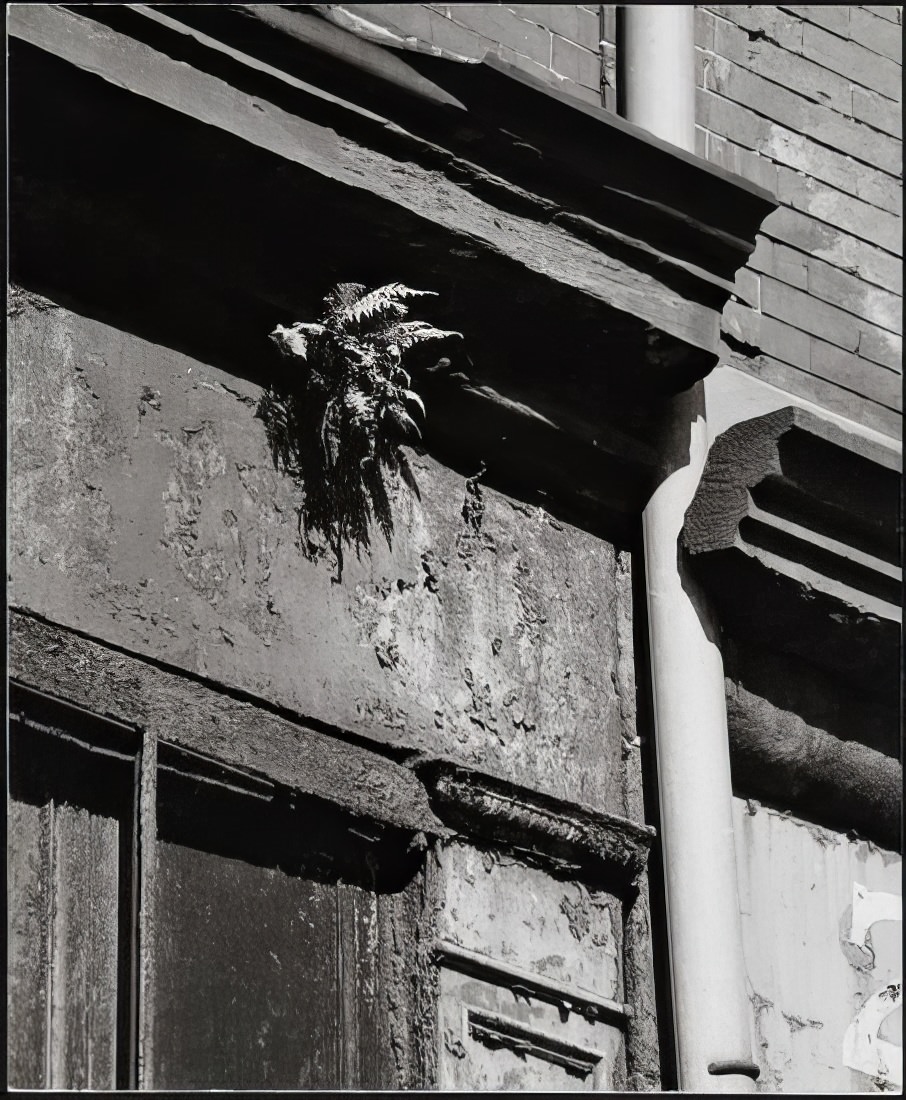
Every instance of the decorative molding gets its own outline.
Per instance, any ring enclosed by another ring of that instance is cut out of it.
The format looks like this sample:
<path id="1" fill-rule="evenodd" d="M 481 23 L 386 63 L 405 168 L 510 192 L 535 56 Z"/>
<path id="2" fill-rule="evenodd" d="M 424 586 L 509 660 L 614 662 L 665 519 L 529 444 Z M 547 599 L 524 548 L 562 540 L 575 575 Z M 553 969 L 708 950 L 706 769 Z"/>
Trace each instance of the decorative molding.
<path id="1" fill-rule="evenodd" d="M 891 695 L 897 691 L 901 584 L 898 521 L 901 457 L 894 451 L 798 408 L 789 407 L 731 426 L 713 444 L 698 491 L 687 512 L 680 540 L 706 590 L 711 594 L 725 628 L 735 639 L 755 640 L 823 667 L 862 690 Z"/>
<path id="2" fill-rule="evenodd" d="M 606 998 L 592 992 L 541 976 L 510 964 L 504 963 L 446 940 L 439 940 L 435 946 L 435 960 L 438 964 L 512 990 L 517 994 L 530 999 L 536 999 L 576 1013 L 590 1020 L 600 1020 L 623 1028 L 633 1015 L 632 1005 Z"/>
<path id="3" fill-rule="evenodd" d="M 624 818 L 583 807 L 466 768 L 444 759 L 422 760 L 413 765 L 427 789 L 434 813 L 448 826 L 492 844 L 512 847 L 528 858 L 547 866 L 606 880 L 617 890 L 627 890 L 644 870 L 655 830 Z"/>
<path id="4" fill-rule="evenodd" d="M 530 1056 L 549 1062 L 566 1070 L 570 1074 L 582 1079 L 592 1076 L 596 1088 L 600 1087 L 599 1082 L 600 1071 L 606 1060 L 603 1052 L 561 1040 L 542 1031 L 489 1010 L 463 1005 L 463 1034 L 493 1049 L 506 1048 L 521 1056 Z"/>

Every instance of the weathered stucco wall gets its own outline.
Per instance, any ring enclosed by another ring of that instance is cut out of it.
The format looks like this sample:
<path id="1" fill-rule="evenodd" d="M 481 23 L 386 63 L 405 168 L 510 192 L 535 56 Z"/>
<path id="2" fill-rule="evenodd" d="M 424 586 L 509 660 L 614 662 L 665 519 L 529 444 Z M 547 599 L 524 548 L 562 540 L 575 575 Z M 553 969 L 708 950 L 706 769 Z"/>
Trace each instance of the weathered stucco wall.
<path id="1" fill-rule="evenodd" d="M 748 800 L 733 799 L 745 960 L 753 1015 L 753 1051 L 761 1069 L 759 1092 L 883 1092 L 902 1084 L 902 960 L 901 857 L 867 842 L 816 826 Z"/>
<path id="2" fill-rule="evenodd" d="M 311 563 L 299 548 L 292 481 L 275 472 L 255 409 L 260 390 L 240 379 L 30 295 L 14 293 L 10 332 L 11 602 L 52 621 L 263 699 L 309 718 L 425 754 L 442 754 L 550 794 L 626 814 L 623 775 L 627 745 L 635 741 L 629 559 L 604 542 L 488 490 L 468 494 L 465 479 L 424 456 L 413 456 L 422 496 L 396 495 L 397 537 L 392 551 L 376 540 L 371 559 L 349 560 L 339 585 L 330 560 Z"/>
<path id="3" fill-rule="evenodd" d="M 452 843 L 440 854 L 440 871 L 445 884 L 438 914 L 438 937 L 444 951 L 440 974 L 439 1049 L 438 1083 L 442 1088 L 583 1090 L 620 1088 L 626 1085 L 626 1057 L 620 1028 L 611 1017 L 594 1012 L 594 998 L 616 1003 L 624 1001 L 623 962 L 623 921 L 621 901 L 607 892 L 558 878 L 499 853 Z M 580 1007 L 556 996 L 557 988 L 591 999 Z M 547 997 L 526 986 L 534 981 L 554 983 Z M 492 967 L 504 965 L 512 978 L 502 982 Z M 470 964 L 464 967 L 462 951 Z"/>

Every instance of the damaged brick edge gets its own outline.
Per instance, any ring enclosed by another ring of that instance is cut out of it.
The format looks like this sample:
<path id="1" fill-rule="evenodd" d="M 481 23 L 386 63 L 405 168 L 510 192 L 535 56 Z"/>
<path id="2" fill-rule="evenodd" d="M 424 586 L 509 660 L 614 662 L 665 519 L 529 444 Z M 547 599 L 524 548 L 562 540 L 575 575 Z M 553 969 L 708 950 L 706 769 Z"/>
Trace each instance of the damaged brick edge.
<path id="1" fill-rule="evenodd" d="M 590 879 L 603 879 L 625 894 L 629 892 L 645 870 L 648 854 L 656 835 L 654 828 L 522 787 L 496 777 L 466 768 L 442 757 L 418 760 L 411 766 L 426 787 L 433 812 L 447 826 L 473 838 L 516 849 L 527 859 L 551 870 L 585 873 Z"/>

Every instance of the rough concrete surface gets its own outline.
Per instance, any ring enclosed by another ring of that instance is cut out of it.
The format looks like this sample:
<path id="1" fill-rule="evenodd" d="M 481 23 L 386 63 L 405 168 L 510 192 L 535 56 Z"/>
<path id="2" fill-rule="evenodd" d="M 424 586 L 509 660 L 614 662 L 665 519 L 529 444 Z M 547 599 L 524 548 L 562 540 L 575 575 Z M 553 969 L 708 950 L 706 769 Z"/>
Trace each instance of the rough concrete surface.
<path id="1" fill-rule="evenodd" d="M 634 740 L 631 680 L 619 622 L 625 566 L 612 546 L 486 489 L 477 508 L 463 479 L 425 456 L 412 455 L 422 499 L 400 491 L 393 502 L 398 535 L 392 552 L 376 539 L 370 558 L 348 562 L 339 586 L 331 562 L 310 563 L 298 544 L 295 505 L 299 489 L 273 467 L 255 409 L 260 390 L 247 382 L 24 293 L 13 293 L 10 330 L 11 602 L 60 624 L 382 742 L 443 755 L 593 808 L 622 812 L 622 739 Z"/>

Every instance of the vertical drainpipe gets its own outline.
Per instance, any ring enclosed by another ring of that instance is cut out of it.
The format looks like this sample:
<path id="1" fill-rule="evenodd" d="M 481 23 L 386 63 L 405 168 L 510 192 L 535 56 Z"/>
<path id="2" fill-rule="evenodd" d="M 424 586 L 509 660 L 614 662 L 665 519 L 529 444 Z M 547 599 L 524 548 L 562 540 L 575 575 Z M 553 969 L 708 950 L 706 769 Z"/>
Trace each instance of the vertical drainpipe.
<path id="1" fill-rule="evenodd" d="M 708 449 L 703 382 L 672 400 L 662 441 L 658 486 L 643 512 L 643 525 L 662 844 L 679 1087 L 682 1091 L 752 1093 L 757 1070 L 753 1063 L 739 909 L 723 665 L 704 602 L 682 571 L 677 542 L 686 510 L 699 482 Z M 694 153 L 695 64 L 693 6 L 652 4 L 623 7 L 618 89 L 623 116 L 661 138 Z"/>

